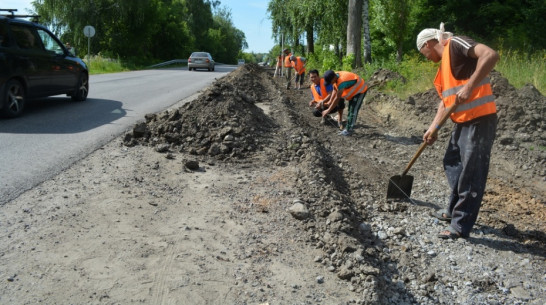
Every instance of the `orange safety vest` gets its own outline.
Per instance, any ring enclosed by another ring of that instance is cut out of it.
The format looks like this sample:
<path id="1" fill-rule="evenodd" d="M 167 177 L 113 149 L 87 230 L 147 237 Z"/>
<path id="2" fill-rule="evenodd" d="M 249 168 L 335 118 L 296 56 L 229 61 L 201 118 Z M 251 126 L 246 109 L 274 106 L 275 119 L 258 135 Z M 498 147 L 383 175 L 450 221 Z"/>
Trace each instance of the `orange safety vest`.
<path id="1" fill-rule="evenodd" d="M 300 75 L 304 73 L 305 71 L 305 69 L 303 61 L 302 62 L 301 57 L 296 57 L 296 61 L 294 62 L 292 62 L 292 67 L 294 68 L 298 75 Z"/>
<path id="2" fill-rule="evenodd" d="M 321 94 L 319 95 L 315 87 L 315 85 L 314 83 L 310 86 L 314 101 L 317 101 L 325 99 L 328 95 L 328 93 L 326 87 L 324 83 L 325 82 L 323 78 L 321 78 L 320 81 L 320 90 Z"/>
<path id="3" fill-rule="evenodd" d="M 338 91 L 338 85 L 346 81 L 358 80 L 353 86 L 343 89 L 342 95 L 341 97 L 348 101 L 352 99 L 357 94 L 366 92 L 368 88 L 363 78 L 359 77 L 357 74 L 350 72 L 342 71 L 334 72 L 339 75 L 337 81 L 333 85 L 336 91 Z"/>
<path id="4" fill-rule="evenodd" d="M 463 123 L 485 115 L 496 113 L 496 107 L 490 83 L 489 77 L 485 77 L 473 90 L 469 99 L 465 102 L 457 106 L 456 112 L 451 114 L 451 119 L 456 123 Z M 458 80 L 454 78 L 451 72 L 450 56 L 449 47 L 451 42 L 451 38 L 443 49 L 442 60 L 436 76 L 434 82 L 436 89 L 446 108 L 455 104 L 456 94 L 468 80 Z"/>
<path id="5" fill-rule="evenodd" d="M 277 58 L 277 62 L 276 66 L 278 67 L 281 67 L 282 65 L 282 58 L 283 57 L 279 56 Z"/>
<path id="6" fill-rule="evenodd" d="M 284 63 L 284 67 L 289 68 L 293 67 L 292 66 L 290 59 L 290 55 L 291 57 L 292 53 L 287 54 L 289 55 L 285 55 Z"/>

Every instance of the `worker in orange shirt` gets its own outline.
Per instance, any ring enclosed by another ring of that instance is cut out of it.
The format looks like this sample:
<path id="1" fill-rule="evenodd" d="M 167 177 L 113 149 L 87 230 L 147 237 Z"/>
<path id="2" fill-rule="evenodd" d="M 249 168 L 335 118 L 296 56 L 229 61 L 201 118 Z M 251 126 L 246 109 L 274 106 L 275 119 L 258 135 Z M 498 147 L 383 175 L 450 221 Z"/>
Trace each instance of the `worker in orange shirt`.
<path id="1" fill-rule="evenodd" d="M 443 161 L 443 165 L 451 192 L 446 208 L 432 213 L 438 219 L 447 221 L 451 224 L 437 235 L 441 239 L 468 238 L 478 217 L 486 185 L 492 148 L 495 137 L 498 117 L 496 109 L 495 96 L 492 91 L 492 86 L 488 75 L 499 61 L 499 54 L 491 48 L 468 37 L 455 35 L 444 31 L 443 22 L 439 29 L 429 28 L 422 30 L 417 37 L 416 43 L 418 51 L 429 60 L 440 64 L 434 83 L 440 99 L 435 117 L 423 137 L 423 141 L 431 146 L 437 139 L 433 131 L 439 128 L 439 122 L 447 110 L 456 107 L 450 118 L 455 123 Z"/>
<path id="2" fill-rule="evenodd" d="M 296 56 L 292 55 L 291 57 L 290 55 L 290 60 L 295 71 L 295 89 L 301 89 L 301 84 L 302 86 L 305 76 L 305 71 L 306 59 L 303 57 Z"/>
<path id="3" fill-rule="evenodd" d="M 286 85 L 286 89 L 290 89 L 290 85 L 292 77 L 292 65 L 290 60 L 290 56 L 292 56 L 292 54 L 289 49 L 285 49 L 283 50 L 284 56 L 284 61 L 285 75 L 287 83 Z"/>
<path id="4" fill-rule="evenodd" d="M 310 91 L 311 89 L 312 99 L 309 103 L 309 107 L 313 107 L 313 115 L 316 117 L 322 117 L 321 123 L 325 125 L 327 118 L 323 117 L 322 112 L 326 109 L 330 109 L 330 104 L 333 100 L 330 99 L 330 95 L 333 89 L 333 84 L 325 85 L 325 79 L 320 77 L 318 70 L 314 69 L 309 72 L 309 78 L 311 82 Z M 343 129 L 342 119 L 345 106 L 344 100 L 340 99 L 337 105 L 330 110 L 329 114 L 333 114 L 337 111 L 337 126 L 341 129 Z M 325 101 L 329 101 L 326 104 Z"/>
<path id="5" fill-rule="evenodd" d="M 341 98 L 345 99 L 348 104 L 347 123 L 344 130 L 342 130 L 339 134 L 343 136 L 350 136 L 353 132 L 356 122 L 359 110 L 363 102 L 363 100 L 367 92 L 368 87 L 363 78 L 352 72 L 342 71 L 335 72 L 331 70 L 327 70 L 324 74 L 325 85 L 333 84 L 333 89 L 328 101 L 324 101 L 329 105 L 328 109 L 324 110 L 322 114 L 324 116 L 331 112 L 333 108 L 337 106 Z"/>

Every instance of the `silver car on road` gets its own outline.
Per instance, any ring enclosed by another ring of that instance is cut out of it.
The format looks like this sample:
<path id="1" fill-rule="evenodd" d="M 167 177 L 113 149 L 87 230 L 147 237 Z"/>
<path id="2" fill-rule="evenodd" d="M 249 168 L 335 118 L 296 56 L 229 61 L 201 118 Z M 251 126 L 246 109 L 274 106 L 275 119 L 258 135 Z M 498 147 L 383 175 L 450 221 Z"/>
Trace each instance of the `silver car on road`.
<path id="1" fill-rule="evenodd" d="M 204 69 L 208 69 L 208 71 L 214 71 L 215 65 L 215 63 L 210 53 L 206 52 L 193 52 L 190 56 L 188 60 L 188 67 L 189 71 L 198 69 L 199 68 Z"/>

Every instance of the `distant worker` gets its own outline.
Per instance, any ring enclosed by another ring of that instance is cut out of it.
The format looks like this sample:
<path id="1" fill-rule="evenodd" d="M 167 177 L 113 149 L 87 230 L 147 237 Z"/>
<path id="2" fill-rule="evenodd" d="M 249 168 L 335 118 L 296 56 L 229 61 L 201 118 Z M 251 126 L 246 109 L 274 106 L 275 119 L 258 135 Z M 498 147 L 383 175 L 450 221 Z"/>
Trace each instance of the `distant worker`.
<path id="1" fill-rule="evenodd" d="M 295 82 L 295 89 L 300 90 L 304 80 L 305 76 L 305 72 L 306 58 L 297 56 L 291 55 L 290 60 L 294 69 L 295 73 L 294 72 Z"/>
<path id="2" fill-rule="evenodd" d="M 443 22 L 438 29 L 424 29 L 418 34 L 416 42 L 418 51 L 434 63 L 441 62 L 434 83 L 441 100 L 434 119 L 422 139 L 430 145 L 436 141 L 436 137 L 431 136 L 446 110 L 451 107 L 458 106 L 450 116 L 455 125 L 443 160 L 443 165 L 451 192 L 447 208 L 434 212 L 433 216 L 451 223 L 438 237 L 444 239 L 451 239 L 468 237 L 477 219 L 485 189 L 488 173 L 492 146 L 495 138 L 497 119 L 495 99 L 488 75 L 494 67 L 499 59 L 498 53 L 489 47 L 464 36 L 454 36 L 448 32 L 444 32 Z"/>
<path id="3" fill-rule="evenodd" d="M 68 41 L 67 43 L 66 41 L 65 46 L 67 50 L 71 55 L 75 56 L 75 48 L 71 46 L 71 45 Z"/>
<path id="4" fill-rule="evenodd" d="M 333 85 L 325 85 L 325 80 L 320 77 L 318 70 L 314 70 L 309 71 L 309 76 L 311 83 L 310 87 L 313 99 L 309 102 L 309 106 L 313 108 L 313 115 L 317 117 L 322 117 L 322 113 L 324 110 L 329 108 L 329 104 L 325 104 L 324 101 L 328 99 L 333 89 Z M 340 129 L 343 129 L 342 119 L 345 106 L 344 100 L 342 98 L 336 107 L 332 108 L 331 113 L 338 112 L 337 120 L 337 124 Z M 323 116 L 323 123 L 327 122 Z"/>
<path id="5" fill-rule="evenodd" d="M 284 56 L 284 61 L 285 75 L 287 83 L 286 85 L 286 89 L 290 89 L 290 85 L 292 77 L 292 65 L 290 59 L 290 58 L 292 55 L 288 48 L 283 50 Z"/>
<path id="6" fill-rule="evenodd" d="M 343 136 L 350 136 L 353 132 L 354 127 L 357 119 L 358 113 L 364 98 L 367 92 L 368 87 L 363 78 L 352 72 L 342 71 L 335 72 L 331 70 L 327 70 L 324 74 L 325 85 L 333 84 L 333 90 L 328 99 L 325 103 L 330 107 L 322 112 L 323 117 L 332 111 L 338 104 L 342 98 L 348 101 L 348 105 L 347 122 L 344 130 L 342 130 L 339 134 Z"/>
<path id="7" fill-rule="evenodd" d="M 273 77 L 281 77 L 282 67 L 282 59 L 283 61 L 282 53 L 277 56 L 276 68 Z"/>

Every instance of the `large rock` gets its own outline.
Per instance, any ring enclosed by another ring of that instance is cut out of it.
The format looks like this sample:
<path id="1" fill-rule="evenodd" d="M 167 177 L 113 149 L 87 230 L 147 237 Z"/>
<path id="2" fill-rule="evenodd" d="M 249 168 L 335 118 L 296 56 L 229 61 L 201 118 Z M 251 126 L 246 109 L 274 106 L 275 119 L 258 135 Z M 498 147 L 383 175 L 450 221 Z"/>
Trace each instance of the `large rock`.
<path id="1" fill-rule="evenodd" d="M 288 209 L 288 212 L 295 218 L 301 220 L 305 219 L 309 217 L 309 211 L 307 207 L 302 201 L 298 200 L 296 200 L 292 206 Z"/>

